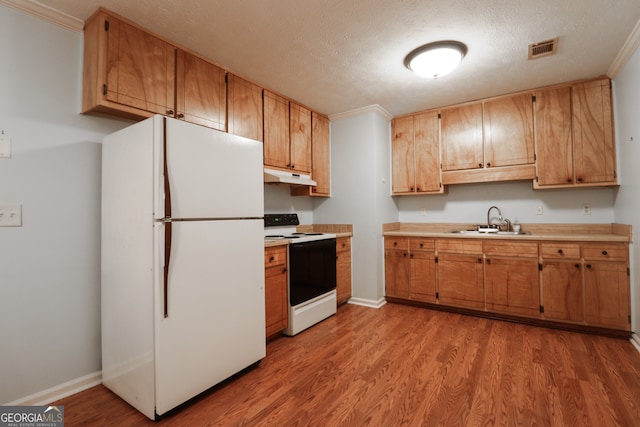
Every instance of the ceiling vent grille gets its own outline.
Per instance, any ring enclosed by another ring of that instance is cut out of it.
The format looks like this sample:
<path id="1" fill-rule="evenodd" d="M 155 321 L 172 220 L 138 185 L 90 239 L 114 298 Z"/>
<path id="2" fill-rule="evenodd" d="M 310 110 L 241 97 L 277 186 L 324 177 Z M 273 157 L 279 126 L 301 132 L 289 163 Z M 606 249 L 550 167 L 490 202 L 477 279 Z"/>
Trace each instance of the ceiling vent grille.
<path id="1" fill-rule="evenodd" d="M 555 54 L 557 50 L 558 38 L 548 40 L 532 44 L 528 46 L 528 60 L 536 59 L 541 57 L 548 56 Z"/>

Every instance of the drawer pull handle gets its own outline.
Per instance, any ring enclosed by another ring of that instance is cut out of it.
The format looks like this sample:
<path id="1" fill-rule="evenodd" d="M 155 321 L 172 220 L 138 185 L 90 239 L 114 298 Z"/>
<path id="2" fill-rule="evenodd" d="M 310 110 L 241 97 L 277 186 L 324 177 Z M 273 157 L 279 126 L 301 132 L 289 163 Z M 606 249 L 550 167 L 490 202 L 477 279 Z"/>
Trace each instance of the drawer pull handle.
<path id="1" fill-rule="evenodd" d="M 420 245 L 420 248 L 423 248 L 423 243 L 420 243 L 419 247 Z"/>
<path id="2" fill-rule="evenodd" d="M 271 256 L 269 260 L 271 262 L 273 262 L 275 258 L 273 257 L 275 256 Z"/>
<path id="3" fill-rule="evenodd" d="M 560 249 L 559 248 L 558 253 L 562 255 L 564 253 L 562 249 Z"/>
<path id="4" fill-rule="evenodd" d="M 580 264 L 576 263 L 575 266 L 576 269 L 580 269 Z"/>
<path id="5" fill-rule="evenodd" d="M 477 258 L 477 262 L 480 263 L 482 263 L 482 258 Z"/>
<path id="6" fill-rule="evenodd" d="M 591 264 L 587 264 L 586 267 L 587 269 L 591 269 L 592 265 L 591 267 Z"/>
<path id="7" fill-rule="evenodd" d="M 393 242 L 393 246 L 397 246 L 397 242 Z"/>
<path id="8" fill-rule="evenodd" d="M 608 253 L 605 249 L 603 252 L 602 250 L 602 255 L 606 256 L 607 254 L 608 256 Z"/>

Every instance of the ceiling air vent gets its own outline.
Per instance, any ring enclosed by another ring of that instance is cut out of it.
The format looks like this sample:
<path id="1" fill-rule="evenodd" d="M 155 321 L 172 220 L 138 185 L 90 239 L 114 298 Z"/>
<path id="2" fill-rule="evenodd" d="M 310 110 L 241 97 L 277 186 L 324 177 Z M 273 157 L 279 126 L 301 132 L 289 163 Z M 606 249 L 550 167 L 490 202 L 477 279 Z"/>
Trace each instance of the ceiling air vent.
<path id="1" fill-rule="evenodd" d="M 558 38 L 556 38 L 532 44 L 528 46 L 528 59 L 530 60 L 538 58 L 555 54 L 557 50 Z"/>

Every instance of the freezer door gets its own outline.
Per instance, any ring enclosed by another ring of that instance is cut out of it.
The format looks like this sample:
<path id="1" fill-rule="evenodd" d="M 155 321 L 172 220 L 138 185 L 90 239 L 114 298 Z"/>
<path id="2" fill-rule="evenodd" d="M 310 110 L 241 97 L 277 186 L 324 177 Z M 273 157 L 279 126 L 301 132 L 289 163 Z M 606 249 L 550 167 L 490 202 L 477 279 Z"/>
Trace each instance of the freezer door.
<path id="1" fill-rule="evenodd" d="M 172 240 L 166 296 L 162 278 L 156 283 L 156 318 L 158 323 L 156 333 L 156 412 L 160 415 L 263 358 L 266 352 L 265 337 L 263 229 L 262 220 L 224 220 L 220 221 L 180 221 L 171 223 Z M 166 224 L 159 228 L 158 241 L 163 241 Z M 167 317 L 163 314 L 167 298 Z M 158 257 L 164 259 L 162 251 L 158 251 Z"/>
<path id="2" fill-rule="evenodd" d="M 163 181 L 157 182 L 156 188 L 162 190 L 166 189 L 163 198 L 157 198 L 157 203 L 164 204 L 169 197 L 171 214 L 165 211 L 163 215 L 175 218 L 257 218 L 263 216 L 263 148 L 260 142 L 232 135 L 219 131 L 169 118 L 164 118 L 166 129 L 164 141 L 156 141 L 160 146 L 155 150 L 161 153 L 160 163 L 164 175 L 157 178 L 168 180 L 168 188 Z"/>

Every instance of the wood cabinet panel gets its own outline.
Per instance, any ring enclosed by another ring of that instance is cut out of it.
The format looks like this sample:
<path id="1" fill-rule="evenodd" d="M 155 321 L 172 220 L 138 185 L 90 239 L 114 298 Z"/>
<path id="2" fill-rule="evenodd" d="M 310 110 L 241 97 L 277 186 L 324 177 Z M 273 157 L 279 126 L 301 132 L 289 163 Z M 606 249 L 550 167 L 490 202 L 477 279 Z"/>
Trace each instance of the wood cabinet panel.
<path id="1" fill-rule="evenodd" d="M 409 247 L 409 239 L 405 237 L 385 237 L 384 242 L 385 249 L 395 249 L 408 251 Z"/>
<path id="2" fill-rule="evenodd" d="M 106 68 L 104 76 L 104 100 L 141 110 L 140 114 L 145 116 L 144 112 L 155 114 L 166 114 L 174 109 L 175 61 L 175 47 L 156 37 L 116 18 L 105 14 L 98 15 L 106 37 L 105 47 L 106 51 Z M 91 105 L 85 105 L 85 110 L 91 109 Z M 98 78 L 102 74 L 102 70 L 98 70 Z"/>
<path id="3" fill-rule="evenodd" d="M 265 248 L 264 254 L 265 260 L 265 317 L 266 329 L 265 333 L 267 338 L 280 332 L 288 326 L 288 302 L 287 279 L 287 249 L 285 245 L 281 247 L 271 247 Z"/>
<path id="4" fill-rule="evenodd" d="M 540 254 L 542 258 L 549 259 L 568 259 L 579 260 L 581 252 L 580 249 L 580 245 L 576 243 L 558 242 L 553 242 L 549 243 L 540 243 Z"/>
<path id="5" fill-rule="evenodd" d="M 312 128 L 311 123 L 311 112 L 310 110 L 295 103 L 289 102 L 290 116 L 289 130 L 290 136 L 290 167 L 292 170 L 309 173 L 311 172 L 311 132 Z"/>
<path id="6" fill-rule="evenodd" d="M 252 139 L 259 141 L 263 141 L 263 113 L 262 88 L 228 72 L 227 92 L 228 90 L 228 132 L 232 134 Z"/>
<path id="7" fill-rule="evenodd" d="M 311 188 L 311 195 L 324 196 L 330 196 L 331 185 L 330 168 L 330 124 L 329 119 L 315 112 L 312 112 L 311 123 L 312 176 L 313 180 L 316 181 L 316 186 Z"/>
<path id="8" fill-rule="evenodd" d="M 481 256 L 450 254 L 438 254 L 437 272 L 438 284 L 438 296 L 441 304 L 479 309 L 484 309 L 483 261 Z"/>
<path id="9" fill-rule="evenodd" d="M 591 244 L 583 244 L 583 254 L 585 261 L 627 261 L 629 257 L 628 245 L 611 243 L 595 243 Z"/>
<path id="10" fill-rule="evenodd" d="M 583 307 L 582 266 L 579 260 L 571 261 L 545 261 L 542 262 L 541 282 L 542 294 L 542 305 L 544 308 L 544 318 L 552 320 L 578 322 L 582 322 L 584 318 Z M 557 252 L 551 255 L 556 256 Z"/>
<path id="11" fill-rule="evenodd" d="M 534 160 L 533 105 L 531 93 L 522 95 L 512 96 L 489 101 L 484 103 L 484 117 L 483 121 L 484 139 L 484 162 L 486 167 L 492 167 L 533 164 Z"/>
<path id="12" fill-rule="evenodd" d="M 410 278 L 409 273 L 409 263 L 408 252 L 405 250 L 385 250 L 385 296 L 409 299 L 409 282 Z"/>
<path id="13" fill-rule="evenodd" d="M 410 253 L 410 299 L 418 301 L 436 303 L 436 273 L 435 252 L 421 251 L 417 250 Z"/>
<path id="14" fill-rule="evenodd" d="M 488 310 L 534 317 L 538 317 L 540 305 L 538 273 L 538 259 L 524 259 L 492 257 L 485 260 L 485 272 L 486 305 Z"/>
<path id="15" fill-rule="evenodd" d="M 442 189 L 440 174 L 440 149 L 439 120 L 437 111 L 414 115 L 414 139 L 415 161 L 414 165 L 415 175 L 415 186 L 416 192 L 438 192 Z M 408 163 L 404 167 L 408 167 Z"/>
<path id="16" fill-rule="evenodd" d="M 573 153 L 573 146 L 571 132 L 571 87 L 562 87 L 561 88 L 549 89 L 535 92 L 535 132 L 537 167 L 537 184 L 541 186 L 570 184 L 574 182 Z"/>
<path id="17" fill-rule="evenodd" d="M 414 132 L 414 120 L 413 116 L 394 119 L 392 123 L 392 190 L 393 193 L 413 193 L 415 189 L 415 155 Z"/>
<path id="18" fill-rule="evenodd" d="M 219 67 L 182 50 L 177 50 L 176 79 L 176 112 L 175 117 L 190 122 L 226 132 L 226 113 L 227 105 L 226 72 Z"/>
<path id="19" fill-rule="evenodd" d="M 435 240 L 431 239 L 419 238 L 412 238 L 409 240 L 409 244 L 411 252 L 420 251 L 428 251 L 432 252 L 435 251 Z"/>
<path id="20" fill-rule="evenodd" d="M 463 239 L 444 239 L 442 240 L 437 240 L 437 248 L 438 252 L 454 253 L 467 254 L 483 254 L 483 244 L 482 240 L 470 239 L 467 240 Z"/>
<path id="21" fill-rule="evenodd" d="M 618 329 L 630 330 L 630 294 L 628 272 L 626 263 L 610 262 L 585 262 L 584 279 L 585 320 L 588 325 Z"/>
<path id="22" fill-rule="evenodd" d="M 289 146 L 290 146 L 289 131 L 289 104 L 288 100 L 264 89 L 264 164 L 271 166 L 287 169 L 290 167 Z"/>
<path id="23" fill-rule="evenodd" d="M 499 256 L 522 257 L 533 257 L 537 258 L 538 254 L 538 244 L 534 242 L 497 241 L 484 241 L 484 252 L 486 256 Z"/>
<path id="24" fill-rule="evenodd" d="M 441 111 L 441 133 L 442 167 L 444 171 L 480 168 L 484 167 L 483 144 L 482 109 L 481 102 L 469 105 L 448 109 Z"/>
<path id="25" fill-rule="evenodd" d="M 351 238 L 347 237 L 341 237 L 336 240 L 336 280 L 337 284 L 336 288 L 337 296 L 337 303 L 340 304 L 348 300 L 352 295 L 352 279 L 351 244 Z"/>
<path id="26" fill-rule="evenodd" d="M 611 84 L 609 78 L 572 85 L 572 131 L 576 180 L 581 183 L 616 182 L 615 166 L 615 148 L 611 91 Z"/>

